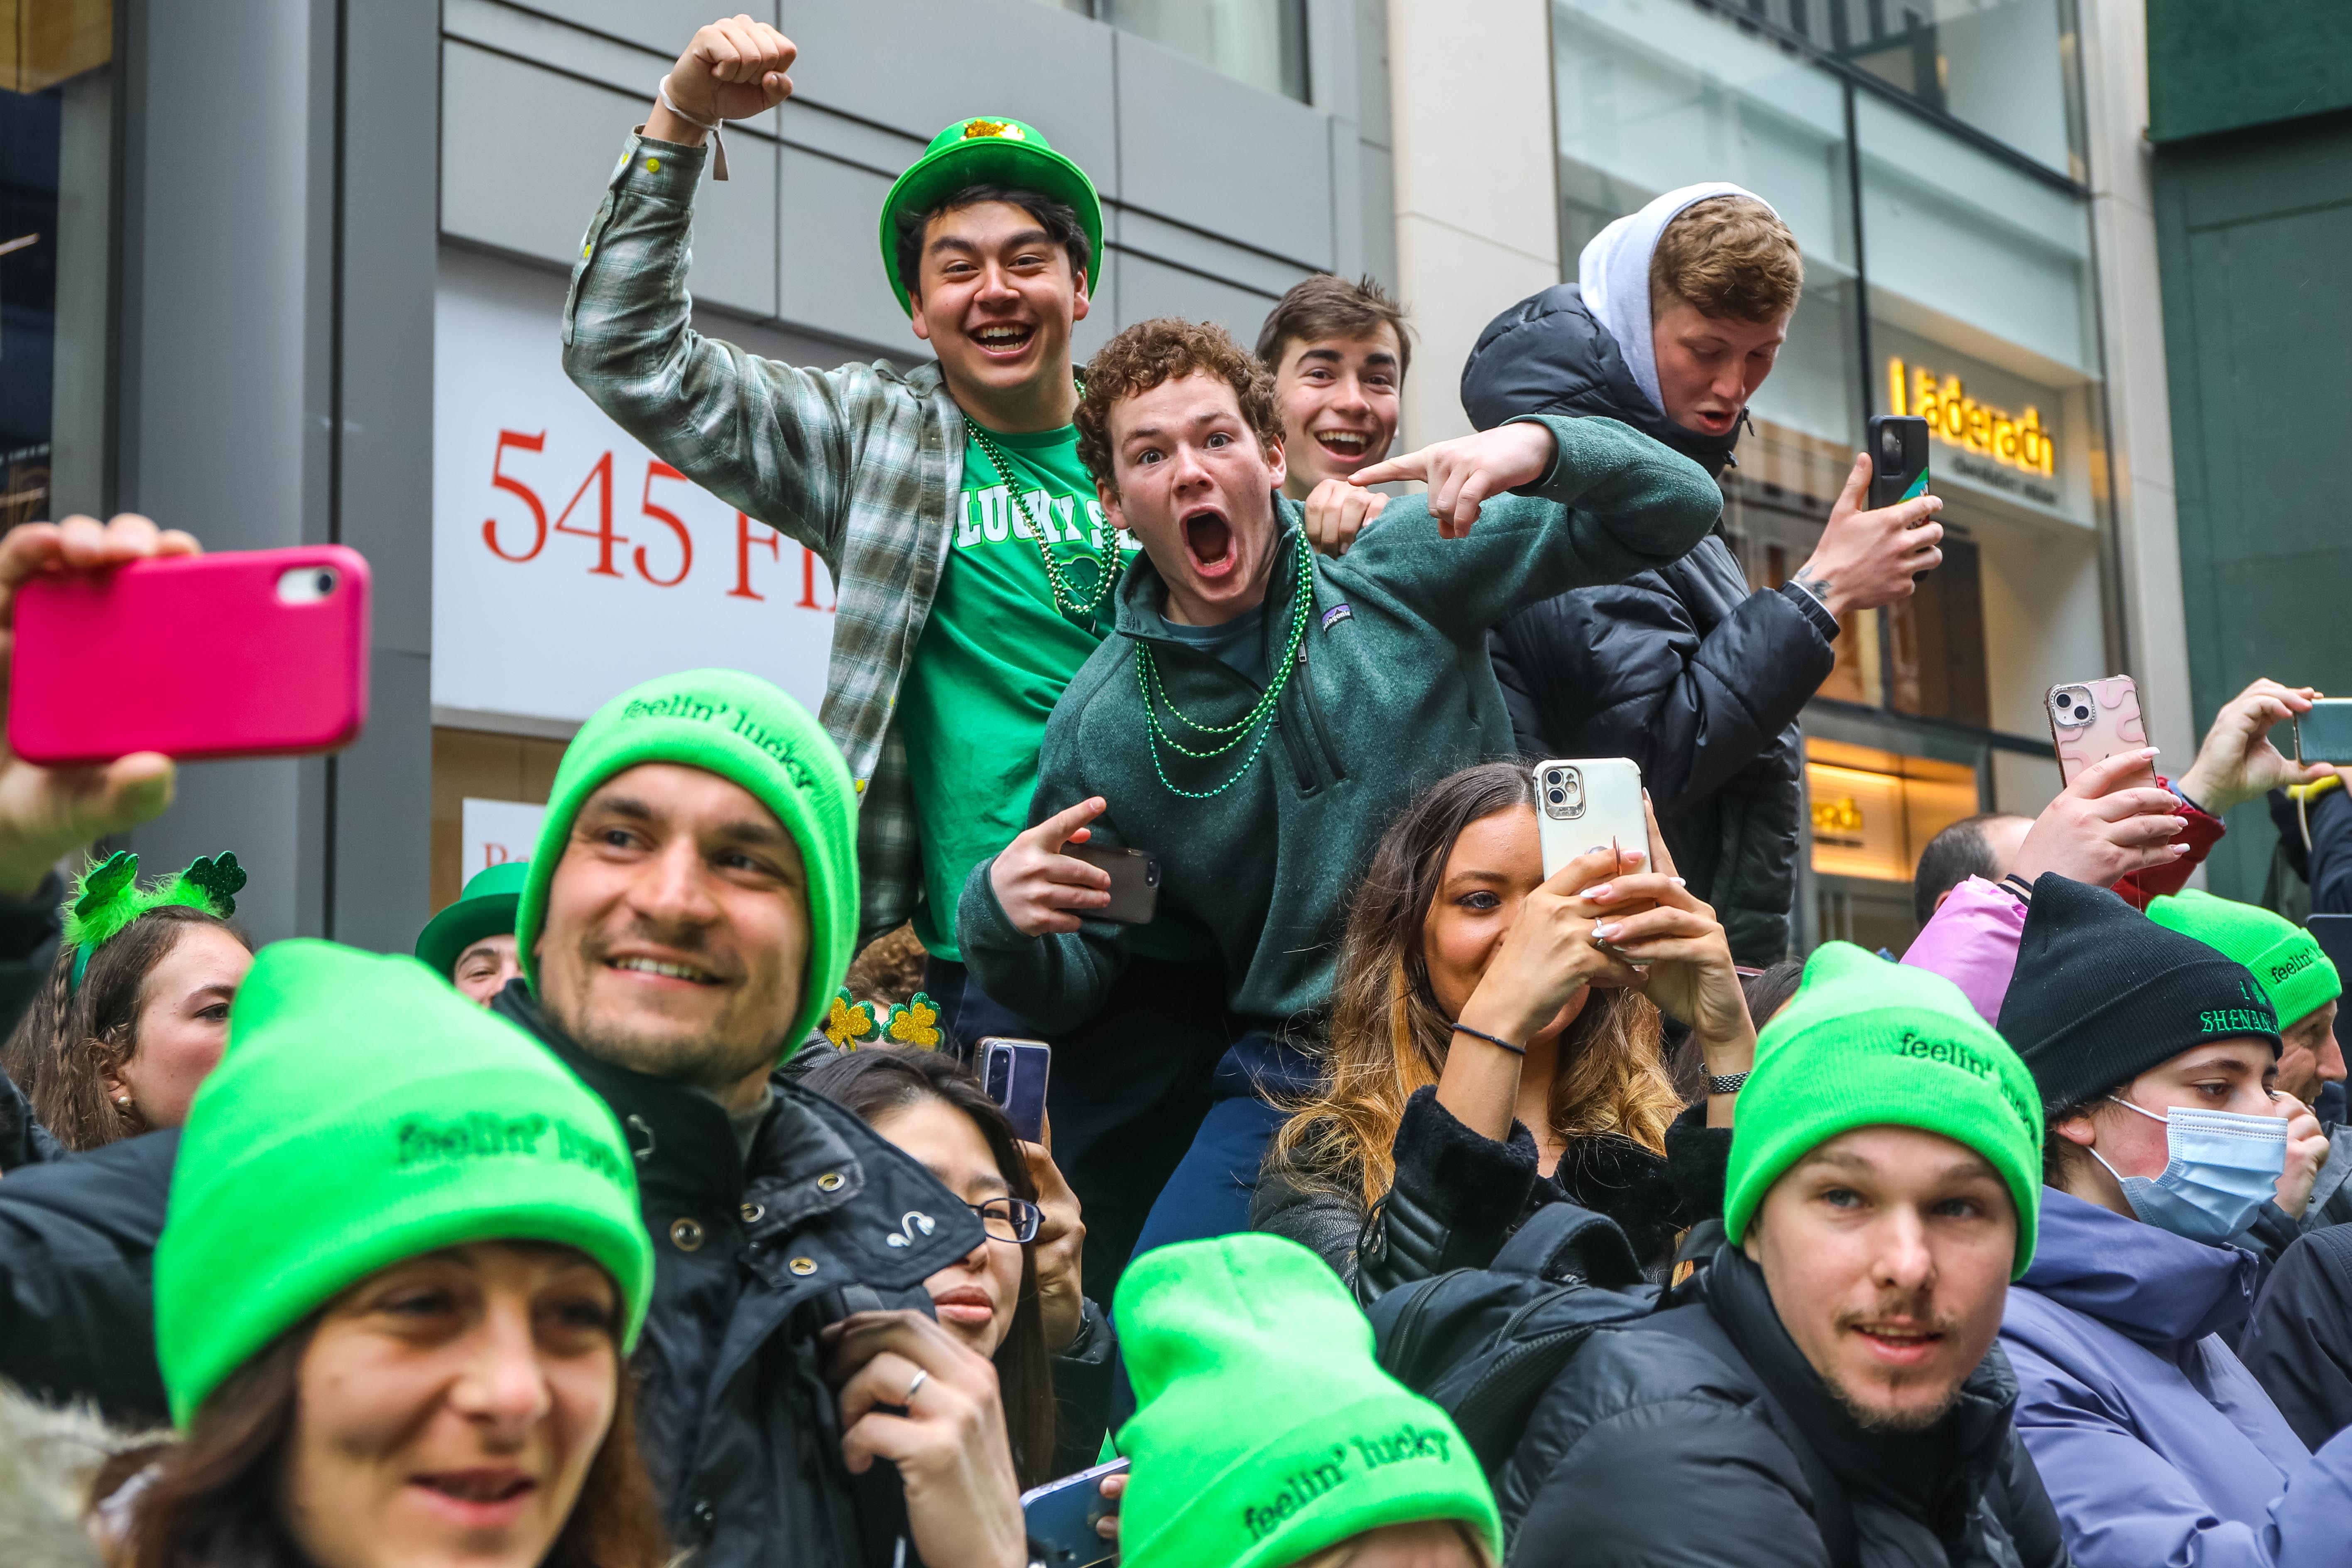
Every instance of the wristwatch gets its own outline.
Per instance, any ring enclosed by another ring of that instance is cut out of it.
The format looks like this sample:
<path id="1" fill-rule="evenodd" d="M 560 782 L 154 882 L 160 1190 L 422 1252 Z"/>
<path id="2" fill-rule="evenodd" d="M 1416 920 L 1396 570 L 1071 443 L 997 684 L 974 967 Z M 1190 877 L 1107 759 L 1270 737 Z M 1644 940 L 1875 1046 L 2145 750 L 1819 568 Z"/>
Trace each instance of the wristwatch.
<path id="1" fill-rule="evenodd" d="M 1750 1074 L 1746 1072 L 1728 1075 L 1709 1075 L 1707 1079 L 1709 1095 L 1723 1095 L 1737 1094 Z"/>

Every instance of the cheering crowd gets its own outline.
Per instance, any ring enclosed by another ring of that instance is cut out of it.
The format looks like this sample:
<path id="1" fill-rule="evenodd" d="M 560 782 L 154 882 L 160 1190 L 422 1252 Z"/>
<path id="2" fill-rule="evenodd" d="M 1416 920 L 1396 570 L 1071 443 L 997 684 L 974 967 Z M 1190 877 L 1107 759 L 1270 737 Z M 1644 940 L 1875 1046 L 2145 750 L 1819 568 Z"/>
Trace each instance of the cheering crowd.
<path id="1" fill-rule="evenodd" d="M 531 859 L 483 872 L 395 958 L 303 939 L 255 947 L 235 916 L 245 871 L 226 850 L 181 869 L 83 853 L 169 806 L 168 758 L 47 772 L 0 752 L 0 1559 L 11 1568 L 1496 1568 L 1499 1564 L 2352 1564 L 2352 1198 L 2336 968 L 2304 926 L 2187 887 L 2234 806 L 2294 791 L 2294 858 L 2317 910 L 2352 913 L 2352 808 L 2333 768 L 2288 763 L 2266 737 L 2316 693 L 2263 679 L 2225 706 L 2177 780 L 2139 750 L 2084 768 L 2038 817 L 1969 817 L 1926 847 L 1915 889 L 1924 930 L 1899 961 L 1836 942 L 1790 959 L 1804 705 L 1831 670 L 1841 621 L 1902 599 L 1941 560 L 1933 495 L 1870 509 L 1863 457 L 1796 577 L 1753 592 L 1722 534 L 1720 476 L 1791 321 L 1803 261 L 1769 205 L 1731 184 L 1673 191 L 1601 233 L 1568 282 L 1503 310 L 1462 371 L 1475 435 L 1391 457 L 1412 326 L 1370 280 L 1300 282 L 1246 350 L 1213 324 L 1142 321 L 1074 368 L 1069 343 L 1100 279 L 1104 217 L 1092 181 L 1034 125 L 979 117 L 947 126 L 888 193 L 879 260 L 931 363 L 812 370 L 766 361 L 693 329 L 688 240 L 695 201 L 726 199 L 723 127 L 784 100 L 794 47 L 741 16 L 697 32 L 617 163 L 575 265 L 561 346 L 572 379 L 665 463 L 823 557 L 839 605 L 821 716 L 747 673 L 692 668 L 613 696 L 565 749 Z M 26 582 L 200 548 L 129 515 L 23 525 L 0 541 L 0 638 Z M 1629 758 L 1646 785 L 1644 833 L 1546 856 L 1533 758 Z M 971 1070 L 984 1038 L 1048 1042 L 1046 1117 L 1032 1135 Z M 1120 874 L 1149 856 L 1147 910 Z"/>

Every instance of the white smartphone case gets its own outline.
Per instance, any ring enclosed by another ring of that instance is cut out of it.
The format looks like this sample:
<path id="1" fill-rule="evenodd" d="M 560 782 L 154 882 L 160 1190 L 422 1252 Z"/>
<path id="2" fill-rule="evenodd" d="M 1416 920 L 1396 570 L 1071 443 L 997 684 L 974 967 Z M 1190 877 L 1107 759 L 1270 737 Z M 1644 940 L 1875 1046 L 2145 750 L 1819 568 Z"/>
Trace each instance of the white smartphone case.
<path id="1" fill-rule="evenodd" d="M 1621 848 L 1649 849 L 1639 766 L 1627 758 L 1546 760 L 1533 769 L 1543 868 L 1547 879 L 1572 858 L 1613 842 Z"/>

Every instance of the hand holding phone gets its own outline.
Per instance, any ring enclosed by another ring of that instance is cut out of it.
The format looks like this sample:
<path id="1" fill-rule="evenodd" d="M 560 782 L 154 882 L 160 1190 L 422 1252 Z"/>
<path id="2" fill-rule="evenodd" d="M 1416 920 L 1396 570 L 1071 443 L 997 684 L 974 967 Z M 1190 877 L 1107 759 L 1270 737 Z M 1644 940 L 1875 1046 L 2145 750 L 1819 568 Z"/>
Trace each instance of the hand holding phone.
<path id="1" fill-rule="evenodd" d="M 171 758 L 151 751 L 113 755 L 102 767 L 46 770 L 0 746 L 0 895 L 22 899 L 34 893 L 56 861 L 100 838 L 154 818 L 170 805 L 175 773 Z M 125 513 L 104 524 L 79 515 L 60 522 L 23 524 L 0 538 L 0 689 L 13 691 L 17 612 L 25 588 L 39 580 L 105 572 L 128 562 L 192 556 L 200 551 L 196 541 L 184 531 L 160 530 L 145 517 Z M 102 700 L 106 689 L 93 679 L 80 687 L 85 700 Z"/>
<path id="2" fill-rule="evenodd" d="M 2084 769 L 2115 754 L 2139 751 L 2148 745 L 2133 679 L 2121 675 L 2103 679 L 2063 684 L 2051 688 L 2044 700 L 2063 781 L 2071 785 Z M 2151 762 L 2142 773 L 2135 773 L 2115 787 L 2157 786 L 2158 778 Z"/>
<path id="3" fill-rule="evenodd" d="M 1553 759 L 1538 763 L 1533 771 L 1537 797 L 1538 835 L 1544 874 L 1548 879 L 1580 854 L 1613 845 L 1621 850 L 1649 850 L 1648 820 L 1638 764 L 1626 758 Z"/>
<path id="4" fill-rule="evenodd" d="M 982 1082 L 989 1097 L 1003 1108 L 1018 1137 L 1026 1142 L 1042 1143 L 1051 1058 L 1051 1047 L 1044 1041 L 991 1037 L 979 1041 L 978 1062 Z"/>
<path id="5" fill-rule="evenodd" d="M 339 545 L 131 561 L 101 572 L 33 576 L 16 595 L 7 721 L 10 746 L 23 758 L 45 764 L 100 765 L 133 753 L 158 752 L 178 760 L 299 754 L 335 750 L 355 739 L 365 721 L 368 692 L 368 567 L 359 553 Z"/>
<path id="6" fill-rule="evenodd" d="M 1122 1458 L 1037 1487 L 1021 1495 L 1025 1531 L 1048 1568 L 1091 1568 L 1114 1561 L 1118 1552 L 1115 1530 L 1118 1486 L 1107 1490 L 1105 1483 L 1128 1475 L 1131 1461 Z"/>

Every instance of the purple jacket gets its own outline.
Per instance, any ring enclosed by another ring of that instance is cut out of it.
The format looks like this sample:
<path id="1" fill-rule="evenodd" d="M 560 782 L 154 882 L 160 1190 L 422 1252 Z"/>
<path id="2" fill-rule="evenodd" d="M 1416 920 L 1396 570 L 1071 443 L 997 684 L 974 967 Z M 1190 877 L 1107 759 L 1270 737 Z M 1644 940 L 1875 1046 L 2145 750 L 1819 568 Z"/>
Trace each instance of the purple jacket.
<path id="1" fill-rule="evenodd" d="M 2215 1331 L 2245 1317 L 2252 1303 L 2256 1260 L 2244 1251 L 2189 1241 L 2047 1187 L 2034 1264 L 2009 1295 L 2000 1338 L 2021 1384 L 2015 1421 L 2061 1518 L 2074 1562 L 2085 1568 L 2151 1568 L 2161 1563 L 2216 1568 L 2314 1568 L 2352 1564 L 2352 1431 L 2311 1454 Z"/>
<path id="2" fill-rule="evenodd" d="M 1955 982 L 1987 1023 L 1997 1026 L 2002 1002 L 2012 979 L 2027 911 L 2021 900 L 1982 878 L 1970 877 L 1956 886 L 1904 954 L 1901 963 L 1933 972 Z"/>

